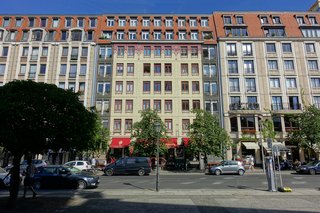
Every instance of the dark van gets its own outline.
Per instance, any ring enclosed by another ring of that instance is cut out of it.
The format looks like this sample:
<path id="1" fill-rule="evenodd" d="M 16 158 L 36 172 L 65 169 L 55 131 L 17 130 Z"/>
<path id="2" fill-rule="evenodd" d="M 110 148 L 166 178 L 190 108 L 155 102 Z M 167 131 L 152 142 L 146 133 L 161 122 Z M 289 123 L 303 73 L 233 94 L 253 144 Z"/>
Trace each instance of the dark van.
<path id="1" fill-rule="evenodd" d="M 110 164 L 105 167 L 104 172 L 107 176 L 111 176 L 114 174 L 137 174 L 140 176 L 142 176 L 151 172 L 151 162 L 150 158 L 146 157 L 124 157 L 126 158 L 121 158 L 119 159 L 115 162 Z"/>

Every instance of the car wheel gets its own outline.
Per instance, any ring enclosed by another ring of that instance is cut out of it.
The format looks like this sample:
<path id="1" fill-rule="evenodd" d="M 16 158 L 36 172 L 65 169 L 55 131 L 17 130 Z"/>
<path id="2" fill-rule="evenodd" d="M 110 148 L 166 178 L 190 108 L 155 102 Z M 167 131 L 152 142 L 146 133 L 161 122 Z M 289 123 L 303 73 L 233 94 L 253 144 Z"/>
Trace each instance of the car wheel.
<path id="1" fill-rule="evenodd" d="M 312 169 L 309 171 L 310 175 L 315 175 L 316 173 L 314 169 Z"/>
<path id="2" fill-rule="evenodd" d="M 216 170 L 215 172 L 215 176 L 216 174 L 217 176 L 221 174 L 221 171 L 220 170 Z"/>
<path id="3" fill-rule="evenodd" d="M 33 187 L 35 190 L 39 190 L 41 188 L 41 184 L 40 181 L 36 181 L 33 183 Z"/>
<path id="4" fill-rule="evenodd" d="M 140 169 L 138 172 L 139 177 L 140 176 L 144 176 L 145 174 L 145 173 L 144 169 Z"/>
<path id="5" fill-rule="evenodd" d="M 105 171 L 105 174 L 108 176 L 112 176 L 113 174 L 113 170 L 111 169 L 109 169 Z"/>
<path id="6" fill-rule="evenodd" d="M 245 171 L 241 169 L 238 171 L 238 173 L 241 177 L 242 176 L 244 175 Z"/>
<path id="7" fill-rule="evenodd" d="M 86 182 L 83 180 L 79 180 L 78 183 L 77 188 L 80 189 L 85 189 L 87 186 Z"/>

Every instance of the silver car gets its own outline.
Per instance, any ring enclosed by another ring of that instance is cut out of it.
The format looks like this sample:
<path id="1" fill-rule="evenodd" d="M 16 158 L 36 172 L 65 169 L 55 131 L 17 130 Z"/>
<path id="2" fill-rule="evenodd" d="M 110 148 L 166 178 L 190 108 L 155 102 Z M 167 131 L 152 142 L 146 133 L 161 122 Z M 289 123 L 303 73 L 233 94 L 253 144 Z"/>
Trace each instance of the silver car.
<path id="1" fill-rule="evenodd" d="M 223 161 L 218 165 L 210 167 L 209 172 L 211 174 L 219 175 L 222 174 L 233 174 L 231 173 L 242 175 L 240 176 L 244 175 L 245 171 L 245 169 L 242 163 L 243 162 L 235 161 Z"/>

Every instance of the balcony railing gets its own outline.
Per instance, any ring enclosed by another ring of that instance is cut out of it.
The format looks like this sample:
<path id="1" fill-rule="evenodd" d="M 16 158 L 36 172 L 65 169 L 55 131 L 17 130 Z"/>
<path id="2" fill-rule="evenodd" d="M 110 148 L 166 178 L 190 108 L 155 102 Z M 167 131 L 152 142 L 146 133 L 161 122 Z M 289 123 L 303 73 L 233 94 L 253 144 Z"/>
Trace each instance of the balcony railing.
<path id="1" fill-rule="evenodd" d="M 292 104 L 288 103 L 278 103 L 276 104 L 271 104 L 271 109 L 275 111 L 278 110 L 301 110 L 302 108 L 301 104 L 299 103 Z"/>
<path id="2" fill-rule="evenodd" d="M 255 134 L 256 132 L 257 131 L 253 128 L 247 127 L 243 127 L 241 130 L 242 134 Z"/>
<path id="3" fill-rule="evenodd" d="M 233 103 L 229 105 L 229 109 L 232 110 L 259 110 L 259 103 Z"/>

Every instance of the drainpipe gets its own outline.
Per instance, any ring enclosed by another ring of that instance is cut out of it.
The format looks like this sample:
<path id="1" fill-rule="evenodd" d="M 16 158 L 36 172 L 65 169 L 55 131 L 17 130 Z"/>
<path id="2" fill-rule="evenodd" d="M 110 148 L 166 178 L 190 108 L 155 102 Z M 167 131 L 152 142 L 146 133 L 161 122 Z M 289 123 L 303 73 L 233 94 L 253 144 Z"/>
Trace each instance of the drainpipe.
<path id="1" fill-rule="evenodd" d="M 96 106 L 95 105 L 96 91 L 97 73 L 98 57 L 99 45 L 95 45 L 94 54 L 94 64 L 92 80 L 92 88 L 91 101 L 91 105 L 90 107 Z"/>

